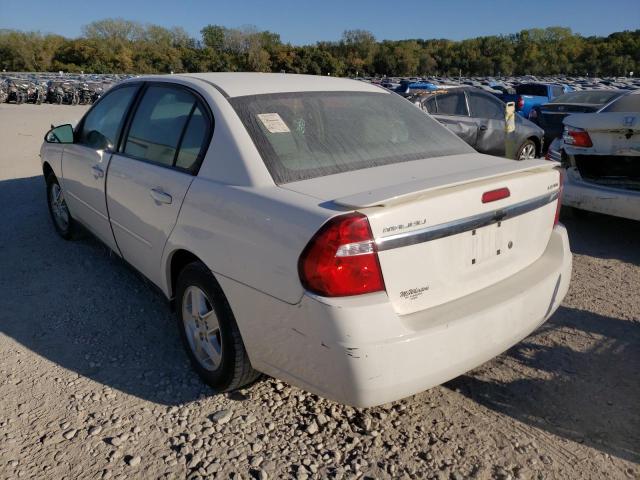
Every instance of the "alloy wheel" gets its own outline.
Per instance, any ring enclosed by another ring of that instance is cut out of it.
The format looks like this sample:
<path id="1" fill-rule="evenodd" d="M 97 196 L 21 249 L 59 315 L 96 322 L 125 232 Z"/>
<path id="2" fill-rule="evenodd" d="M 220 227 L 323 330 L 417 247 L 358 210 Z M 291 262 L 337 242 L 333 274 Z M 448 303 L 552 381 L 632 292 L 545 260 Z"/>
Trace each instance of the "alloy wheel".
<path id="1" fill-rule="evenodd" d="M 520 150 L 519 160 L 524 160 L 535 159 L 535 147 L 532 143 L 528 143 L 523 146 L 523 147 L 521 151 Z"/>
<path id="2" fill-rule="evenodd" d="M 61 187 L 55 182 L 50 189 L 50 201 L 53 214 L 53 218 L 60 230 L 64 231 L 68 230 L 70 215 Z"/>
<path id="3" fill-rule="evenodd" d="M 211 302 L 204 291 L 198 287 L 192 285 L 185 290 L 182 301 L 182 320 L 187 340 L 192 351 L 199 364 L 206 370 L 213 371 L 219 367 L 222 359 L 222 342 L 219 321 Z"/>

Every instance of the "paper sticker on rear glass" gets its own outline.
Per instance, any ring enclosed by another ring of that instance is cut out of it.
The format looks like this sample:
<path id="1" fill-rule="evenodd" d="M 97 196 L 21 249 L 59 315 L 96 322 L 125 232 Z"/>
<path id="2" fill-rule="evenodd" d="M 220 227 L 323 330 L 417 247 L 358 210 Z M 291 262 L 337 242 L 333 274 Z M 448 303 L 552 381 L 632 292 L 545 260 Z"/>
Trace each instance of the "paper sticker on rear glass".
<path id="1" fill-rule="evenodd" d="M 290 131 L 285 123 L 278 113 L 264 113 L 260 114 L 257 114 L 257 116 L 263 124 L 267 130 L 271 133 L 289 133 Z"/>

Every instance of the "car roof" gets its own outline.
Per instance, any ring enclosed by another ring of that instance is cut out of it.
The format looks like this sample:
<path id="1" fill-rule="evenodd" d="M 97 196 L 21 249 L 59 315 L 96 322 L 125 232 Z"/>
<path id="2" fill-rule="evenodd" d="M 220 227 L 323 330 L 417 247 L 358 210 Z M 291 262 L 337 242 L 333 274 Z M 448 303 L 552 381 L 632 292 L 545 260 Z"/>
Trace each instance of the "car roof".
<path id="1" fill-rule="evenodd" d="M 385 94 L 391 94 L 382 88 L 369 83 L 343 78 L 324 76 L 272 73 L 235 72 L 214 72 L 210 73 L 197 73 L 179 74 L 174 76 L 184 78 L 199 79 L 213 85 L 228 97 L 235 97 L 251 95 L 292 92 L 321 91 L 338 91 L 369 92 Z M 140 77 L 136 80 L 154 79 L 159 77 Z"/>

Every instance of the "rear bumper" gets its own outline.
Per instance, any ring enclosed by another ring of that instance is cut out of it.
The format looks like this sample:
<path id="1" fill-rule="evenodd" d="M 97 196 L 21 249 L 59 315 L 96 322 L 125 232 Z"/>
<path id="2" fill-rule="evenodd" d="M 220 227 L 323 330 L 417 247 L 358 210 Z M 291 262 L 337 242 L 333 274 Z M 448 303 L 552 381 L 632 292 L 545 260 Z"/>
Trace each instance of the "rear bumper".
<path id="1" fill-rule="evenodd" d="M 298 305 L 287 304 L 223 277 L 219 279 L 233 310 L 252 364 L 256 369 L 329 399 L 359 407 L 368 407 L 401 399 L 447 381 L 489 360 L 523 339 L 547 319 L 558 307 L 566 294 L 571 276 L 572 258 L 565 227 L 555 226 L 545 252 L 537 261 L 515 275 L 476 293 L 434 308 L 399 317 L 393 310 L 385 293 L 335 299 L 317 298 L 306 294 Z"/>
<path id="2" fill-rule="evenodd" d="M 562 204 L 568 206 L 594 212 L 640 221 L 640 192 L 626 189 L 604 186 L 583 180 L 576 168 L 568 168 L 565 178 Z"/>

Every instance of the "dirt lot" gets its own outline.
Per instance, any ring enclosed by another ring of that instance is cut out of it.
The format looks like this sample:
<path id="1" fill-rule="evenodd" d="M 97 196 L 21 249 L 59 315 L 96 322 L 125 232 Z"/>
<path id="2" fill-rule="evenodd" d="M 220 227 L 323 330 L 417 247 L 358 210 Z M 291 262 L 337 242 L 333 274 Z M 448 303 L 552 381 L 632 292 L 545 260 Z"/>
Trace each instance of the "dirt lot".
<path id="1" fill-rule="evenodd" d="M 0 105 L 0 464 L 0 478 L 285 478 L 524 478 L 640 478 L 640 224 L 594 215 L 584 219 L 564 214 L 575 254 L 572 287 L 563 305 L 544 327 L 502 356 L 446 384 L 400 402 L 364 411 L 342 407 L 267 377 L 233 395 L 214 396 L 191 371 L 179 341 L 173 318 L 162 298 L 90 235 L 69 243 L 56 237 L 48 216 L 37 154 L 46 126 L 80 117 L 84 107 Z"/>

